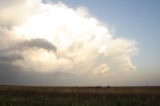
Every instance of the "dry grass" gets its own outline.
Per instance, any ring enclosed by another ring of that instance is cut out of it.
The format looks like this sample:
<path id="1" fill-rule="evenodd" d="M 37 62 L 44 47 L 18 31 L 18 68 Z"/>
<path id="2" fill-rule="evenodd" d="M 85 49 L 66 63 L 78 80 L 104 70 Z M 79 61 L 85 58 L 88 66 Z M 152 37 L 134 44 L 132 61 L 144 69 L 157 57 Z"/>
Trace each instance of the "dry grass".
<path id="1" fill-rule="evenodd" d="M 0 86 L 0 106 L 33 106 L 83 106 L 159 106 L 160 104 L 160 87 L 44 87 L 14 86 Z"/>

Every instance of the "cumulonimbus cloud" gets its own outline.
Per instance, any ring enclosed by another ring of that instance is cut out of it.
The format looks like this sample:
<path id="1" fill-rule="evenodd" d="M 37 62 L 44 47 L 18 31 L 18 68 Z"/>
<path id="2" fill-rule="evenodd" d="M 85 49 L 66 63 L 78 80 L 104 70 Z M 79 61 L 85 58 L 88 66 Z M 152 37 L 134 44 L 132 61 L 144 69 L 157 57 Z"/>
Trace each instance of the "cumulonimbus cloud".
<path id="1" fill-rule="evenodd" d="M 87 9 L 83 7 L 73 8 L 70 7 L 61 2 L 50 4 L 44 3 L 40 0 L 34 0 L 34 2 L 31 0 L 25 0 L 21 1 L 15 0 L 16 3 L 12 3 L 12 5 L 8 5 L 1 7 L 0 13 L 0 42 L 0 46 L 0 53 L 1 51 L 0 59 L 0 63 L 7 63 L 4 61 L 12 60 L 8 65 L 13 66 L 21 67 L 21 71 L 26 70 L 24 71 L 30 72 L 34 71 L 40 73 L 46 72 L 51 73 L 67 73 L 84 77 L 93 76 L 99 77 L 107 75 L 119 71 L 123 72 L 126 71 L 135 70 L 136 68 L 132 62 L 132 56 L 136 53 L 137 49 L 135 41 L 124 38 L 113 37 L 112 34 L 106 26 L 105 24 L 104 24 L 89 13 Z M 1 55 L 6 51 L 7 55 Z M 14 58 L 9 58 L 13 55 L 14 53 Z M 12 11 L 10 10 L 14 11 L 10 14 L 8 14 Z M 7 4 L 7 1 L 3 3 Z M 17 4 L 17 2 L 21 2 Z M 9 48 L 11 49 L 4 49 Z"/>

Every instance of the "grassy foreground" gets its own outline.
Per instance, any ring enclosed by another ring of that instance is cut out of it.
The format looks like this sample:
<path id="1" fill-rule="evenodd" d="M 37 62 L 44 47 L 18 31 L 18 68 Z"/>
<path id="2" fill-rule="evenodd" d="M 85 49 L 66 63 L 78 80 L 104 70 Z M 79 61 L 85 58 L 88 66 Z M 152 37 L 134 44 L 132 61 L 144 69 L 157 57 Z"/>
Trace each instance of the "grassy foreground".
<path id="1" fill-rule="evenodd" d="M 0 86 L 0 106 L 160 106 L 160 87 L 39 87 L 19 86 Z"/>

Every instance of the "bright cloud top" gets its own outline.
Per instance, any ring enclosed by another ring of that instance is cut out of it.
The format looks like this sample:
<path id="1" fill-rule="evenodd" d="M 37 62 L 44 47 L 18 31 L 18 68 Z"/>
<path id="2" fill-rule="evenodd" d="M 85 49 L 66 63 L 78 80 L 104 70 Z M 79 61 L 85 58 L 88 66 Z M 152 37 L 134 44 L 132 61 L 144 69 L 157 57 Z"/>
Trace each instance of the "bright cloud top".
<path id="1" fill-rule="evenodd" d="M 119 71 L 126 71 L 135 70 L 136 67 L 132 64 L 131 58 L 137 50 L 135 41 L 127 39 L 113 37 L 106 25 L 101 22 L 88 12 L 86 8 L 82 7 L 74 8 L 69 7 L 61 2 L 53 4 L 45 4 L 39 0 L 24 0 L 20 1 L 16 0 L 13 0 L 13 2 L 19 2 L 19 4 L 11 3 L 15 5 L 9 5 L 1 7 L 0 12 L 0 46 L 0 58 L 4 57 L 0 61 L 4 63 L 8 58 L 14 57 L 10 63 L 11 64 L 20 67 L 25 71 L 48 72 L 56 72 L 69 73 L 77 75 L 90 76 L 100 75 L 105 75 Z M 11 2 L 6 0 L 5 4 Z"/>

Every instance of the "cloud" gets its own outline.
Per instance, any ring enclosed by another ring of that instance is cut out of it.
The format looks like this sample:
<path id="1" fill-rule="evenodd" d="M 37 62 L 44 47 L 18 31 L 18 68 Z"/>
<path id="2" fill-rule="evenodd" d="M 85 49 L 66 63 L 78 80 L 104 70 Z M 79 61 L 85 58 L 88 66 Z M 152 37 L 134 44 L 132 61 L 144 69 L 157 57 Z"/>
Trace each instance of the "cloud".
<path id="1" fill-rule="evenodd" d="M 0 17 L 0 26 L 4 28 L 9 28 L 9 29 L 16 25 L 20 25 L 22 22 L 30 17 L 30 15 L 34 14 L 37 10 L 38 8 L 39 10 L 38 6 L 40 6 L 41 2 L 41 0 L 11 0 L 13 1 L 9 0 L 1 0 L 0 3 L 0 14 L 1 12 Z"/>
<path id="2" fill-rule="evenodd" d="M 19 59 L 23 59 L 23 57 L 19 55 L 15 55 L 11 54 L 10 55 L 6 54 L 0 54 L 0 62 L 11 62 Z"/>
<path id="3" fill-rule="evenodd" d="M 29 84 L 38 83 L 57 84 L 62 85 L 66 83 L 66 82 L 71 85 L 86 84 L 92 84 L 93 80 L 98 82 L 97 80 L 104 82 L 106 78 L 114 73 L 123 73 L 131 71 L 136 69 L 135 65 L 132 62 L 132 58 L 136 53 L 137 49 L 136 45 L 136 41 L 123 38 L 114 37 L 105 24 L 104 24 L 93 16 L 89 12 L 85 7 L 72 8 L 68 6 L 61 2 L 49 4 L 46 2 L 44 3 L 40 0 L 13 0 L 12 2 L 7 1 L 0 1 L 0 4 L 4 4 L 3 5 L 0 10 L 0 73 L 3 77 L 0 78 L 2 83 L 14 83 Z M 19 79 L 22 82 L 18 82 Z M 11 76 L 11 79 L 8 78 Z"/>
<path id="4" fill-rule="evenodd" d="M 52 44 L 46 40 L 44 39 L 30 39 L 32 40 L 27 40 L 19 42 L 16 44 L 12 46 L 9 46 L 11 47 L 7 49 L 14 50 L 21 50 L 31 48 L 42 48 L 47 50 L 56 51 L 56 47 Z"/>
<path id="5" fill-rule="evenodd" d="M 110 68 L 106 65 L 108 64 L 103 64 L 99 66 L 100 67 L 94 68 L 96 69 L 92 71 L 96 74 L 100 74 L 98 73 L 102 74 L 106 73 L 109 69 Z"/>

